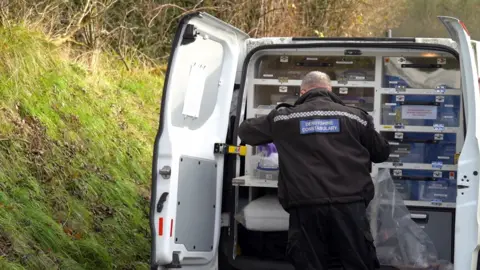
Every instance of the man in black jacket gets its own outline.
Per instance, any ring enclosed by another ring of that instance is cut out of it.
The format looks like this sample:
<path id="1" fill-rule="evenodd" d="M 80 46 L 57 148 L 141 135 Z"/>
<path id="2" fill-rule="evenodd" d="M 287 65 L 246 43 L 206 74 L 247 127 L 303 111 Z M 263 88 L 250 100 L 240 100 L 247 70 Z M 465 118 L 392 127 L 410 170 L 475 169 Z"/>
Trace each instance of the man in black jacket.
<path id="1" fill-rule="evenodd" d="M 300 96 L 294 105 L 282 104 L 265 116 L 244 121 L 239 128 L 239 136 L 246 144 L 257 146 L 273 142 L 277 148 L 279 156 L 279 169 L 278 196 L 281 204 L 290 215 L 287 254 L 297 270 L 309 269 L 314 270 L 327 269 L 327 261 L 331 253 L 337 253 L 345 270 L 370 270 L 378 267 L 378 261 L 365 209 L 374 196 L 374 186 L 370 175 L 371 162 L 378 163 L 386 161 L 390 153 L 388 142 L 374 129 L 372 118 L 364 111 L 358 108 L 346 106 L 331 90 L 330 78 L 325 73 L 314 71 L 306 75 L 302 82 Z"/>

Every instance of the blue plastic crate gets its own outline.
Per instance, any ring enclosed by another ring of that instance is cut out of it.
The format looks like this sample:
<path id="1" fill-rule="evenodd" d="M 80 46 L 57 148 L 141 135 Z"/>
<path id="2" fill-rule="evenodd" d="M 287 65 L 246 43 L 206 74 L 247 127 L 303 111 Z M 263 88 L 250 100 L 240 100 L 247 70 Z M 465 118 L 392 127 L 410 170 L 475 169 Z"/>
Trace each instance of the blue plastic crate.
<path id="1" fill-rule="evenodd" d="M 406 126 L 428 126 L 435 127 L 436 130 L 442 131 L 444 127 L 458 127 L 460 116 L 460 95 L 412 95 L 390 94 L 382 95 L 381 125 L 393 125 L 399 128 Z"/>
<path id="2" fill-rule="evenodd" d="M 456 180 L 439 180 L 437 181 L 424 181 L 418 182 L 418 200 L 423 201 L 449 202 L 456 202 L 456 196 L 457 192 L 456 187 Z"/>
<path id="3" fill-rule="evenodd" d="M 417 187 L 416 182 L 410 181 L 398 180 L 394 180 L 395 187 L 397 192 L 401 195 L 404 200 L 417 200 L 417 193 L 419 192 L 416 192 Z"/>
<path id="4" fill-rule="evenodd" d="M 415 170 L 391 169 L 390 172 L 394 181 L 396 189 L 402 196 L 406 200 L 414 200 L 434 202 L 455 202 L 456 198 L 456 172 L 454 171 Z"/>
<path id="5" fill-rule="evenodd" d="M 456 133 L 432 133 L 410 132 L 382 132 L 380 133 L 390 142 L 391 153 L 388 162 L 401 163 L 415 163 L 432 164 L 437 163 L 448 165 L 452 165 L 455 163 L 456 145 Z"/>

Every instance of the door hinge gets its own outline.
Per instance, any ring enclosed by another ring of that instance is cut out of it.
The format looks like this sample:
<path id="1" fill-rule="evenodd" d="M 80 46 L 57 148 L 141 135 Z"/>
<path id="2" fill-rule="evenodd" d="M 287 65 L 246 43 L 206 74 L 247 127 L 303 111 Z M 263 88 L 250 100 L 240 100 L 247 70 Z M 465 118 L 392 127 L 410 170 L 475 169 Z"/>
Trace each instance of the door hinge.
<path id="1" fill-rule="evenodd" d="M 215 143 L 214 146 L 214 153 L 217 154 L 233 154 L 243 156 L 245 156 L 247 151 L 247 147 L 245 146 L 238 146 L 230 145 L 222 143 Z"/>

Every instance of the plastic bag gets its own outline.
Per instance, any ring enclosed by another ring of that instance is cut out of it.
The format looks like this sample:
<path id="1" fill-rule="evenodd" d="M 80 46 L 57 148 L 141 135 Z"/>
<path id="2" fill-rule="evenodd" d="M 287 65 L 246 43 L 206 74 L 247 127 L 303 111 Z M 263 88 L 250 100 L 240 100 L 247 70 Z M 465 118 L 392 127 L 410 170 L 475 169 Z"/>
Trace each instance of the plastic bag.
<path id="1" fill-rule="evenodd" d="M 259 160 L 257 167 L 258 170 L 264 170 L 268 171 L 277 170 L 279 169 L 277 149 L 273 143 L 269 143 L 269 144 L 261 146 L 258 146 L 260 159 Z"/>
<path id="2" fill-rule="evenodd" d="M 401 194 L 396 189 L 388 169 L 380 169 L 377 176 L 374 177 L 375 191 L 375 197 L 370 203 L 367 209 L 367 214 L 369 217 L 372 233 L 374 237 L 377 254 L 379 260 L 382 265 L 389 265 L 397 267 L 401 269 L 441 269 L 443 270 L 454 269 L 450 262 L 439 262 L 436 249 L 428 235 L 411 218 L 410 213 L 404 204 Z"/>
<path id="3" fill-rule="evenodd" d="M 275 193 L 272 195 L 266 195 L 252 201 L 239 212 L 235 215 L 235 219 L 247 229 L 253 231 L 261 231 L 265 232 L 280 231 L 287 231 L 289 224 L 289 215 L 280 204 Z"/>

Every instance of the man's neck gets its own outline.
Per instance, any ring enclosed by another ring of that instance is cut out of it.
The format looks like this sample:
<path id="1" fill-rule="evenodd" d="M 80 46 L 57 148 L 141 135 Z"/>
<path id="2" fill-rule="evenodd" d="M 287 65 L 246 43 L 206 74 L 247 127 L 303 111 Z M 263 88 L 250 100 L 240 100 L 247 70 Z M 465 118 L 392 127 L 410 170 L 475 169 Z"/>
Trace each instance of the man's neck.
<path id="1" fill-rule="evenodd" d="M 307 88 L 307 90 L 305 90 L 301 91 L 300 95 L 304 95 L 306 94 L 312 90 L 323 89 L 329 92 L 333 91 L 332 90 L 331 86 L 330 85 L 322 84 L 320 85 L 318 85 L 314 87 Z"/>
<path id="2" fill-rule="evenodd" d="M 325 89 L 329 91 L 332 91 L 331 85 L 325 84 L 320 84 L 318 85 L 313 86 L 315 87 L 311 87 L 305 92 L 311 91 L 309 90 L 320 89 Z"/>

